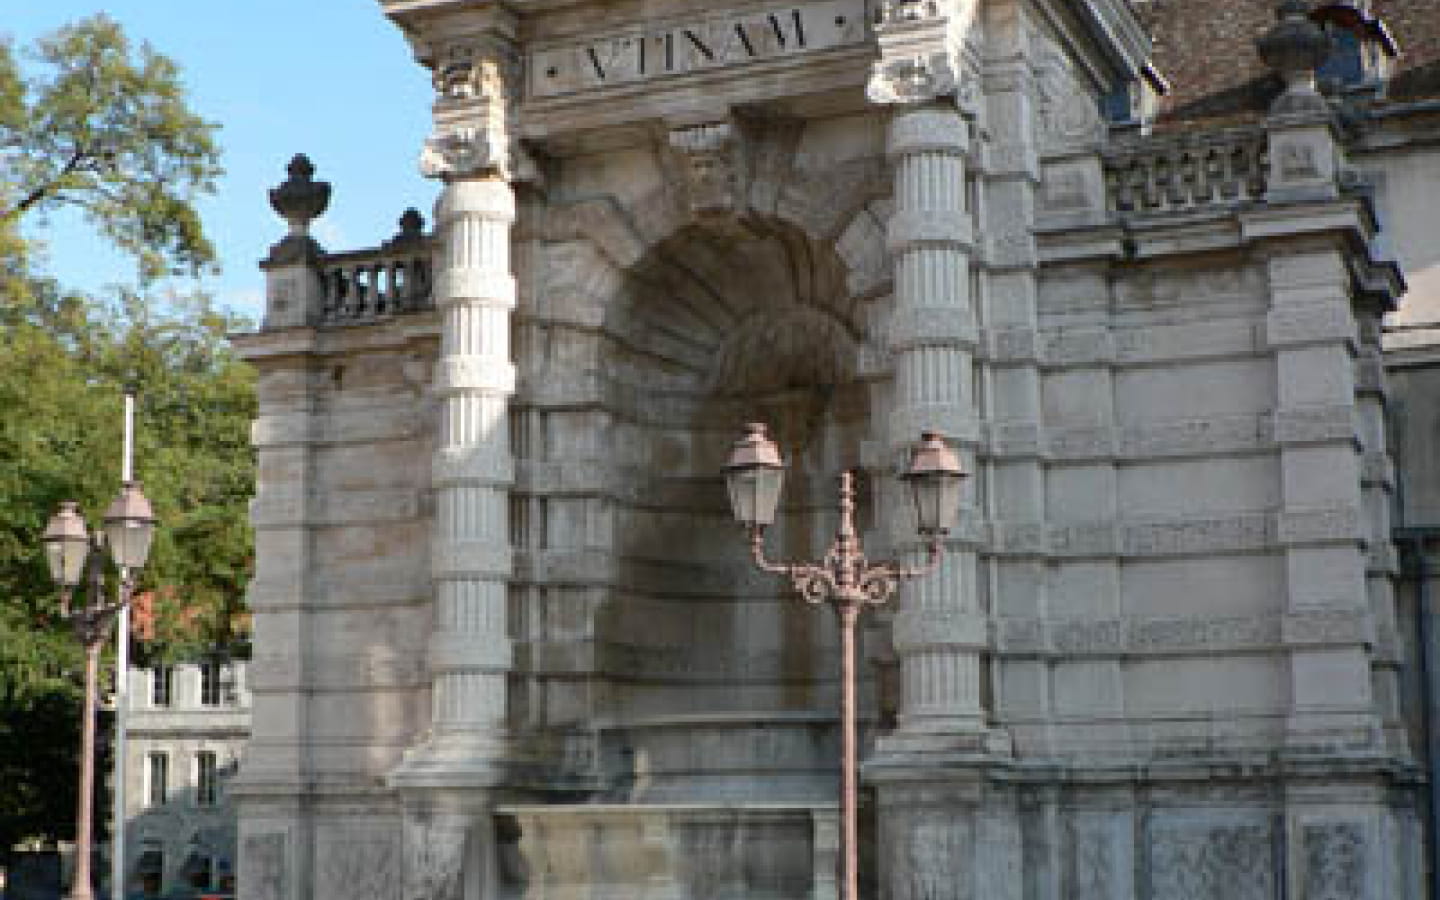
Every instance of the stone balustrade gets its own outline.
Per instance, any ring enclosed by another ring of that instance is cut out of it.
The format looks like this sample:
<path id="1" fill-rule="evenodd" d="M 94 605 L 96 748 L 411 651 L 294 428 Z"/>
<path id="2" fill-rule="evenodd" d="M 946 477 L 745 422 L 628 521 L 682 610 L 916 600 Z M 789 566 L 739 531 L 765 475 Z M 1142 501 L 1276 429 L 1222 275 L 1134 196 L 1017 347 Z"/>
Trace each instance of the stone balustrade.
<path id="1" fill-rule="evenodd" d="M 432 291 L 433 245 L 430 239 L 418 236 L 397 247 L 390 243 L 377 248 L 324 255 L 318 263 L 323 292 L 321 325 L 337 325 L 363 322 L 377 318 L 429 309 L 433 306 Z"/>
<path id="2" fill-rule="evenodd" d="M 1266 195 L 1268 160 L 1266 132 L 1258 126 L 1187 134 L 1154 135 L 1115 142 L 1103 152 L 1108 208 L 1113 212 L 1130 213 L 1170 212 L 1258 202 Z"/>

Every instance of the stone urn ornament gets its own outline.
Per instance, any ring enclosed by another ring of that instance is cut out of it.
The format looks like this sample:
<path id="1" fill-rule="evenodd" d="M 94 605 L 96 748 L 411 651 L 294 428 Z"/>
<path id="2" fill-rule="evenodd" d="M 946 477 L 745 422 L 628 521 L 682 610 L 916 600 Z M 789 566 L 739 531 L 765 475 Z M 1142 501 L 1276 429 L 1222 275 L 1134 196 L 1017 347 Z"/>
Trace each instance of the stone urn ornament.
<path id="1" fill-rule="evenodd" d="M 1309 18 L 1310 6 L 1307 0 L 1282 0 L 1276 11 L 1277 23 L 1256 40 L 1256 48 L 1262 60 L 1284 80 L 1285 90 L 1271 107 L 1271 114 L 1328 112 L 1328 106 L 1316 87 L 1316 70 L 1332 53 L 1332 41 L 1322 28 Z"/>
<path id="2" fill-rule="evenodd" d="M 289 227 L 289 234 L 271 248 L 270 261 L 276 263 L 293 262 L 323 251 L 309 234 L 310 223 L 324 213 L 330 201 L 331 185 L 327 182 L 314 180 L 315 167 L 305 154 L 296 154 L 287 166 L 288 179 L 269 191 L 269 199 L 273 210 L 286 221 Z"/>

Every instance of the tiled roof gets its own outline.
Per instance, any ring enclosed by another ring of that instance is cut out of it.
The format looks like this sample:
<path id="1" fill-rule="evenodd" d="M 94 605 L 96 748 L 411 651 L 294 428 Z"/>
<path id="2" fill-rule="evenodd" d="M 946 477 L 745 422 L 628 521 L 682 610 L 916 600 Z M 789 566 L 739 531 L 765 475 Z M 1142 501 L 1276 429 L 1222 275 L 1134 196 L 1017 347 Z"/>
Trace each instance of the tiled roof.
<path id="1" fill-rule="evenodd" d="M 1164 117 L 1171 120 L 1210 119 L 1263 111 L 1280 90 L 1280 82 L 1260 60 L 1253 42 L 1276 22 L 1272 0 L 1136 0 L 1135 7 L 1154 37 L 1154 65 L 1170 84 L 1171 92 L 1163 104 Z M 1369 12 L 1385 24 L 1402 53 L 1395 63 L 1385 96 L 1390 101 L 1440 97 L 1440 0 L 1374 0 Z"/>

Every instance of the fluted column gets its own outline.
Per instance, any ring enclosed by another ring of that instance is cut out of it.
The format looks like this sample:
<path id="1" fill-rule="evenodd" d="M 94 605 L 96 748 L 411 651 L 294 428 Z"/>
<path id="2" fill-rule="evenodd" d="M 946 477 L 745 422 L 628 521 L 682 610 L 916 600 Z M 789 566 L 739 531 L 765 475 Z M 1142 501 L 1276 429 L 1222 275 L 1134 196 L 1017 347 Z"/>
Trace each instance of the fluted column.
<path id="1" fill-rule="evenodd" d="M 441 344 L 432 388 L 440 404 L 437 445 L 432 465 L 435 507 L 432 555 L 434 614 L 428 659 L 431 681 L 431 726 L 424 740 L 411 749 L 391 779 L 396 786 L 429 789 L 474 787 L 501 782 L 508 763 L 506 689 L 511 656 L 506 598 L 513 569 L 508 505 L 513 472 L 507 408 L 516 383 L 509 338 L 517 288 L 511 268 L 511 231 L 516 215 L 516 151 L 509 135 L 513 51 L 505 37 L 492 29 L 451 44 L 424 44 L 436 74 L 435 132 L 421 153 L 421 172 L 444 182 L 434 213 L 440 249 L 434 280 L 434 300 L 441 319 Z"/>
<path id="2" fill-rule="evenodd" d="M 514 194 L 508 182 L 495 177 L 453 179 L 446 184 L 436 208 L 443 249 L 435 297 L 442 316 L 442 345 L 434 385 L 441 401 L 440 438 L 435 460 L 436 518 L 433 572 L 436 589 L 434 630 L 430 658 L 433 676 L 432 732 L 441 740 L 460 737 L 467 743 L 484 742 L 504 732 L 505 682 L 511 659 L 506 623 L 506 590 L 511 567 L 507 516 L 512 467 L 507 426 L 507 402 L 514 389 L 514 367 L 510 358 L 510 318 L 515 302 L 515 283 L 510 271 L 510 230 L 515 214 Z"/>
<path id="3" fill-rule="evenodd" d="M 882 56 L 869 86 L 871 100 L 893 106 L 887 148 L 893 165 L 895 210 L 888 227 L 888 244 L 894 260 L 894 309 L 889 336 L 895 371 L 894 398 L 886 439 L 897 446 L 932 428 L 957 444 L 973 472 L 980 419 L 974 394 L 977 330 L 971 286 L 972 224 L 966 166 L 970 127 L 957 108 L 956 43 L 952 35 L 964 23 L 941 15 L 929 20 L 905 4 L 888 4 L 880 30 Z M 972 522 L 950 540 L 941 569 L 933 576 L 906 584 L 893 630 L 902 683 L 897 735 L 879 749 L 930 749 L 934 736 L 978 735 L 982 728 L 980 665 L 987 634 L 977 591 L 977 545 L 963 535 L 975 532 Z M 913 523 L 898 515 L 891 532 L 897 545 L 914 541 Z M 949 738 L 934 749 L 954 749 Z"/>
<path id="4" fill-rule="evenodd" d="M 895 369 L 895 404 L 891 419 L 891 439 L 906 440 L 925 429 L 935 429 L 959 444 L 973 467 L 979 420 L 974 394 L 974 356 L 977 332 L 971 293 L 970 252 L 972 239 L 964 161 L 969 129 L 952 102 L 899 107 L 890 124 L 889 150 L 894 162 L 896 208 L 889 227 L 889 242 L 895 258 L 895 309 L 891 338 Z M 978 607 L 976 549 L 972 541 L 952 540 L 937 575 L 908 584 L 897 616 L 895 644 L 900 660 L 903 695 L 898 724 L 902 732 L 976 732 L 981 727 L 980 654 L 985 638 L 984 620 Z M 902 522 L 896 524 L 897 539 L 911 530 Z"/>

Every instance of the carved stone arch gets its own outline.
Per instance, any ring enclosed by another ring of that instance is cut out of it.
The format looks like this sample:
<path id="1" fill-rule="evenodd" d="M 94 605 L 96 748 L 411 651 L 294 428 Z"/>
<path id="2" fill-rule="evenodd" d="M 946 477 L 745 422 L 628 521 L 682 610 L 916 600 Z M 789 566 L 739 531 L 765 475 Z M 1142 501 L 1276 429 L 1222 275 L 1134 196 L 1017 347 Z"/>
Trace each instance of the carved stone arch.
<path id="1" fill-rule="evenodd" d="M 797 170 L 780 191 L 775 212 L 776 217 L 795 223 L 815 242 L 830 242 L 835 241 L 849 222 L 869 204 L 891 195 L 891 177 L 887 162 L 883 157 L 873 156 L 845 160 L 823 168 Z"/>
<path id="2" fill-rule="evenodd" d="M 869 334 L 873 293 L 857 294 L 847 258 L 859 255 L 835 242 L 850 226 L 837 222 L 820 241 L 800 222 L 750 211 L 743 215 L 686 215 L 682 226 L 654 241 L 623 271 L 604 303 L 600 395 L 609 429 L 602 443 L 611 450 L 610 565 L 612 584 L 593 621 L 596 668 L 602 684 L 601 780 L 615 799 L 675 801 L 729 798 L 815 800 L 832 797 L 837 664 L 832 619 L 789 596 L 783 584 L 753 572 L 729 514 L 718 468 L 741 423 L 756 417 L 771 422 L 789 458 L 788 511 L 772 530 L 772 550 L 793 558 L 818 554 L 834 523 L 823 511 L 833 504 L 833 477 L 842 465 L 855 465 L 871 435 L 868 388 L 857 378 Z M 633 225 L 635 206 L 616 207 Z"/>

